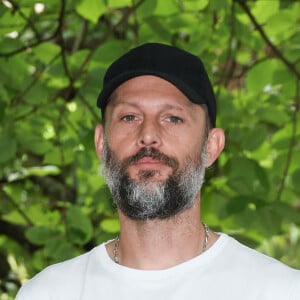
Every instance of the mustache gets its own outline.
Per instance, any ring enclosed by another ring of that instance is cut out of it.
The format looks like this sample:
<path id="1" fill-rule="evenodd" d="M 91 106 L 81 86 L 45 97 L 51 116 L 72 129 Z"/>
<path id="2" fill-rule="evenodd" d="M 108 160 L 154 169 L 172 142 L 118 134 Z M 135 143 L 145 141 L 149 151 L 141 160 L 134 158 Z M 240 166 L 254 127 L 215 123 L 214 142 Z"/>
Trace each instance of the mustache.
<path id="1" fill-rule="evenodd" d="M 173 157 L 167 155 L 161 152 L 157 149 L 152 147 L 147 147 L 149 148 L 144 147 L 146 148 L 141 148 L 137 153 L 131 156 L 124 159 L 122 165 L 122 166 L 125 170 L 129 165 L 137 163 L 140 160 L 144 158 L 151 158 L 159 161 L 170 167 L 175 171 L 179 168 L 179 163 L 177 159 Z"/>

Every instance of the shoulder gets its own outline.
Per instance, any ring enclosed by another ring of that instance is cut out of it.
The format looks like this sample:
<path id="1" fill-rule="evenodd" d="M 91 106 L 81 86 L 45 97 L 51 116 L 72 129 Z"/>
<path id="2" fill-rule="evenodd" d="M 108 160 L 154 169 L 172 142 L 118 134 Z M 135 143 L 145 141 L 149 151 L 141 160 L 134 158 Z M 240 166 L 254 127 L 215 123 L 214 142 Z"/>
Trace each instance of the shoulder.
<path id="1" fill-rule="evenodd" d="M 285 293 L 285 299 L 296 299 L 296 292 L 299 298 L 300 288 L 300 271 L 292 268 L 273 258 L 263 254 L 242 244 L 234 239 L 226 235 L 222 235 L 226 239 L 223 260 L 224 265 L 230 266 L 231 272 L 249 283 L 253 283 L 255 287 L 261 286 L 265 290 L 272 290 L 273 295 L 279 294 L 283 292 Z"/>
<path id="2" fill-rule="evenodd" d="M 252 266 L 254 269 L 258 265 L 270 271 L 278 269 L 279 270 L 293 273 L 293 271 L 297 271 L 289 267 L 276 259 L 261 253 L 239 242 L 233 238 L 225 235 L 227 242 L 227 251 L 231 257 L 236 259 L 243 260 L 248 267 Z"/>
<path id="3" fill-rule="evenodd" d="M 260 267 L 260 271 L 273 272 L 277 270 L 281 272 L 288 273 L 292 274 L 300 272 L 293 269 L 272 257 L 268 256 L 257 251 L 239 242 L 233 238 L 223 234 L 223 235 L 226 240 L 226 254 L 227 258 L 230 258 L 232 262 L 237 262 L 242 263 L 243 266 L 247 267 L 248 270 L 254 270 L 258 267 Z"/>
<path id="4" fill-rule="evenodd" d="M 64 299 L 64 295 L 65 295 L 75 300 L 79 295 L 88 265 L 93 264 L 93 260 L 95 256 L 95 252 L 97 252 L 102 245 L 97 247 L 86 253 L 69 260 L 49 266 L 36 275 L 22 286 L 17 295 L 16 300 L 32 300 L 41 299 L 45 300 L 52 299 Z M 54 293 L 59 296 L 54 297 Z M 73 294 L 75 298 L 72 298 Z"/>

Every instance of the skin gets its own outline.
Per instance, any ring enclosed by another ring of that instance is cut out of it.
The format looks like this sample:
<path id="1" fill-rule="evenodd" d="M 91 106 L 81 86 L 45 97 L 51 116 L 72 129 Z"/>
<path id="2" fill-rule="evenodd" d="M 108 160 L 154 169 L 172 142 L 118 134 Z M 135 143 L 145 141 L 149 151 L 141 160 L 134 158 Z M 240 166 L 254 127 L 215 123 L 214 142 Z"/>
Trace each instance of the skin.
<path id="1" fill-rule="evenodd" d="M 163 153 L 176 158 L 179 162 L 180 169 L 188 156 L 196 160 L 199 158 L 205 134 L 205 113 L 201 106 L 193 103 L 179 90 L 172 84 L 158 77 L 147 75 L 133 78 L 120 85 L 113 93 L 105 113 L 105 128 L 101 125 L 97 125 L 95 132 L 95 143 L 97 155 L 101 161 L 102 154 L 102 145 L 105 132 L 109 148 L 115 153 L 116 158 L 120 161 L 134 154 L 143 147 L 154 147 Z M 200 218 L 200 194 L 197 195 L 194 206 L 180 213 L 174 217 L 164 220 L 133 221 L 119 211 L 121 229 L 118 255 L 121 264 L 135 269 L 164 269 L 186 261 L 200 254 L 203 246 L 205 233 Z M 149 158 L 145 158 L 128 167 L 128 172 L 131 178 L 138 179 L 138 171 L 143 170 L 155 170 L 154 176 L 150 178 L 153 182 L 164 181 L 172 172 L 171 168 L 162 163 Z M 225 140 L 223 131 L 219 128 L 214 128 L 209 131 L 207 143 L 207 158 L 206 167 L 210 166 L 217 158 L 223 149 Z M 209 248 L 217 240 L 218 235 L 210 230 Z M 107 248 L 109 255 L 113 258 L 113 243 L 108 243 Z"/>

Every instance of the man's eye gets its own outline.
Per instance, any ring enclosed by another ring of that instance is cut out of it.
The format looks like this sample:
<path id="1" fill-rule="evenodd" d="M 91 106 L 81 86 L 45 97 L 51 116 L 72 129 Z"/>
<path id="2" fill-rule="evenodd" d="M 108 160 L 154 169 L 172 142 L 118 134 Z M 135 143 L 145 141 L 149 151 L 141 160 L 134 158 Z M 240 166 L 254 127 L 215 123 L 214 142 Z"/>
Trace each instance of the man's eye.
<path id="1" fill-rule="evenodd" d="M 182 123 L 184 121 L 179 117 L 175 116 L 171 116 L 167 118 L 168 122 L 176 124 Z"/>
<path id="2" fill-rule="evenodd" d="M 133 115 L 128 115 L 124 116 L 120 119 L 127 122 L 131 122 L 135 120 L 137 118 Z"/>

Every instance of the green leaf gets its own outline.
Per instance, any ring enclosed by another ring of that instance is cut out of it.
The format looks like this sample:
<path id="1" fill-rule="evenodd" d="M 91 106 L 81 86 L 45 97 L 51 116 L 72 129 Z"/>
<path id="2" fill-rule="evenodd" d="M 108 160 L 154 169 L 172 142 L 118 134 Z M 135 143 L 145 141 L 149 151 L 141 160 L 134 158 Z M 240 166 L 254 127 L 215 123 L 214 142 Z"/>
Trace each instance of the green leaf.
<path id="1" fill-rule="evenodd" d="M 119 56 L 127 50 L 129 46 L 127 42 L 115 40 L 110 40 L 105 43 L 105 44 L 101 46 L 95 51 L 93 56 L 93 60 L 98 62 L 100 66 L 107 66 L 111 64 L 111 62 L 118 58 Z"/>
<path id="2" fill-rule="evenodd" d="M 13 14 L 11 9 L 5 9 L 7 10 L 3 13 L 2 14 L 0 20 L 0 35 L 1 37 L 5 37 L 8 33 L 15 31 L 20 32 L 22 29 L 25 23 L 24 18 L 23 20 L 19 13 L 15 13 Z M 3 5 L 2 1 L 1 3 L 1 7 Z"/>
<path id="3" fill-rule="evenodd" d="M 34 48 L 34 53 L 37 58 L 42 62 L 46 64 L 48 64 L 56 55 L 60 53 L 61 50 L 59 46 L 51 42 L 45 42 L 41 44 Z"/>
<path id="4" fill-rule="evenodd" d="M 298 192 L 299 194 L 300 192 L 300 168 L 298 169 L 292 174 L 292 178 L 293 186 L 294 190 Z"/>
<path id="5" fill-rule="evenodd" d="M 105 4 L 103 0 L 82 0 L 80 4 L 76 6 L 76 10 L 78 14 L 85 18 L 93 23 L 97 23 L 100 16 L 105 13 L 106 9 L 106 8 Z"/>
<path id="6" fill-rule="evenodd" d="M 3 120 L 5 116 L 5 114 L 6 104 L 0 100 L 0 125 Z M 1 93 L 1 83 L 0 85 L 0 98 L 2 93 L 3 96 L 3 90 Z"/>
<path id="7" fill-rule="evenodd" d="M 0 40 L 0 53 L 4 53 L 4 54 L 8 53 L 13 52 L 16 50 L 21 48 L 24 47 L 24 44 L 18 39 L 5 38 L 2 40 Z"/>
<path id="8" fill-rule="evenodd" d="M 256 114 L 259 118 L 262 121 L 269 122 L 267 123 L 272 123 L 275 125 L 281 125 L 289 121 L 289 117 L 285 108 L 282 108 L 277 105 L 277 106 L 271 104 L 267 107 L 261 107 L 257 110 Z"/>
<path id="9" fill-rule="evenodd" d="M 298 29 L 292 24 L 295 24 L 299 18 L 299 10 L 298 12 L 295 10 L 291 9 L 289 10 L 285 10 L 279 11 L 270 18 L 264 28 L 267 34 L 272 38 L 275 43 L 277 43 L 286 39 L 290 37 L 294 34 L 298 33 Z"/>
<path id="10" fill-rule="evenodd" d="M 45 154 L 43 162 L 45 164 L 62 165 L 66 165 L 71 163 L 74 159 L 75 153 L 73 147 L 68 147 L 66 146 L 64 147 L 53 149 Z"/>
<path id="11" fill-rule="evenodd" d="M 145 26 L 147 29 L 146 29 L 152 36 L 153 38 L 153 35 L 155 39 L 159 41 L 164 40 L 169 40 L 171 36 L 171 33 L 165 23 L 164 20 L 158 18 L 152 17 L 150 18 L 148 18 L 143 25 L 143 30 L 145 30 Z"/>
<path id="12" fill-rule="evenodd" d="M 182 2 L 185 11 L 186 10 L 191 11 L 196 12 L 194 11 L 202 10 L 207 7 L 208 3 L 209 5 L 209 0 L 200 0 L 202 1 L 196 0 L 186 0 Z"/>
<path id="13" fill-rule="evenodd" d="M 15 57 L 10 57 L 5 59 L 1 58 L 0 59 L 0 82 L 5 85 L 9 87 L 13 86 L 22 89 L 24 86 L 28 81 L 30 79 L 28 75 L 29 74 L 28 69 L 29 69 L 27 64 L 22 57 L 18 56 L 13 56 Z M 15 70 L 12 73 L 11 70 Z"/>
<path id="14" fill-rule="evenodd" d="M 292 206 L 285 203 L 280 202 L 276 202 L 272 204 L 272 208 L 276 214 L 277 214 L 286 219 L 287 222 L 293 222 L 295 223 L 299 221 L 299 213 L 296 208 Z"/>
<path id="15" fill-rule="evenodd" d="M 257 210 L 256 213 L 258 214 L 259 218 L 259 226 L 260 224 L 259 230 L 264 233 L 268 235 L 271 235 L 279 233 L 282 219 L 282 213 L 275 208 L 275 205 L 269 205 Z"/>
<path id="16" fill-rule="evenodd" d="M 87 50 L 78 50 L 72 55 L 68 57 L 68 64 L 72 72 L 77 71 L 79 67 L 80 66 L 81 66 L 83 62 L 89 54 L 89 51 Z"/>
<path id="17" fill-rule="evenodd" d="M 62 64 L 60 63 L 56 63 L 58 64 L 51 65 L 51 66 L 47 72 L 47 73 L 44 74 L 44 78 L 43 79 L 47 82 L 47 86 L 51 88 L 53 88 L 57 90 L 61 88 L 67 87 L 69 85 L 69 81 L 67 77 L 65 75 L 65 71 Z"/>
<path id="18" fill-rule="evenodd" d="M 133 2 L 132 0 L 108 0 L 108 7 L 111 8 L 117 8 L 129 6 L 129 7 L 132 6 Z"/>
<path id="19" fill-rule="evenodd" d="M 50 153 L 52 150 L 52 146 L 50 142 L 42 139 L 41 137 L 36 137 L 33 135 L 29 135 L 28 133 L 27 139 L 25 135 L 21 138 L 22 137 L 18 136 L 18 141 L 21 146 L 21 148 L 23 151 L 27 151 L 29 150 L 33 153 L 41 155 L 42 154 L 44 154 L 48 152 Z"/>
<path id="20" fill-rule="evenodd" d="M 190 32 L 193 28 L 194 22 L 195 24 L 194 16 L 192 16 L 189 14 L 183 13 L 179 15 L 174 15 L 169 17 L 166 21 L 166 23 L 172 32 L 177 32 L 181 30 L 183 30 L 186 32 Z M 198 47 L 197 49 L 199 50 L 200 45 L 198 43 Z"/>
<path id="21" fill-rule="evenodd" d="M 248 130 L 244 130 L 244 134 L 245 133 L 243 136 L 242 143 L 244 149 L 252 151 L 259 147 L 265 140 L 267 135 L 267 131 L 265 126 L 259 124 L 254 127 Z"/>
<path id="22" fill-rule="evenodd" d="M 8 9 L 4 7 L 6 6 L 2 5 L 0 7 L 0 16 L 2 16 L 7 10 Z"/>
<path id="23" fill-rule="evenodd" d="M 273 78 L 273 82 L 276 88 L 277 86 L 283 101 L 281 102 L 285 102 L 289 101 L 289 98 L 293 98 L 296 92 L 297 88 L 296 86 L 297 82 L 294 78 L 291 72 L 289 72 L 287 68 L 282 64 L 278 64 L 275 70 L 274 71 Z"/>
<path id="24" fill-rule="evenodd" d="M 5 135 L 0 135 L 0 163 L 2 163 L 6 162 L 15 157 L 17 149 L 17 145 L 16 141 L 13 137 Z"/>
<path id="25" fill-rule="evenodd" d="M 229 6 L 231 2 L 227 0 L 221 0 L 223 1 L 215 0 L 209 0 L 209 6 L 212 11 L 217 10 L 215 11 L 219 11 L 223 9 L 228 7 Z M 201 2 L 200 0 L 199 2 Z"/>
<path id="26" fill-rule="evenodd" d="M 76 256 L 80 254 L 78 250 L 76 250 L 74 246 L 64 239 L 64 237 L 60 236 L 56 236 L 51 239 L 47 240 L 44 250 L 44 255 L 47 255 L 45 256 L 51 258 L 56 262 L 60 262 L 71 258 Z"/>
<path id="27" fill-rule="evenodd" d="M 262 92 L 264 87 L 268 85 L 272 85 L 273 68 L 272 61 L 268 60 L 255 65 L 255 66 L 248 71 L 246 82 L 248 91 L 250 92 L 258 93 Z"/>
<path id="28" fill-rule="evenodd" d="M 179 7 L 177 3 L 176 5 L 176 2 L 172 0 L 166 0 L 162 1 L 158 1 L 156 2 L 157 4 L 156 8 L 153 13 L 154 15 L 161 16 L 169 16 L 174 14 L 179 13 Z"/>
<path id="29" fill-rule="evenodd" d="M 226 208 L 227 208 L 227 212 L 230 214 L 235 214 L 239 213 L 245 209 L 250 201 L 252 200 L 252 198 L 244 196 L 240 196 L 229 199 L 229 201 Z"/>
<path id="30" fill-rule="evenodd" d="M 3 84 L 0 81 L 0 103 L 2 106 L 3 108 L 4 106 L 4 104 L 9 102 L 9 97 L 8 92 Z M 0 109 L 1 111 L 1 107 Z"/>
<path id="31" fill-rule="evenodd" d="M 152 16 L 155 9 L 157 5 L 157 0 L 154 0 L 150 1 L 145 1 L 137 8 L 136 13 L 138 18 L 143 19 Z"/>
<path id="32" fill-rule="evenodd" d="M 259 23 L 264 23 L 272 16 L 278 12 L 279 6 L 279 1 L 277 0 L 273 0 L 271 1 L 257 1 L 253 3 L 255 5 L 254 6 L 251 11 Z"/>
<path id="33" fill-rule="evenodd" d="M 100 225 L 103 230 L 110 233 L 116 233 L 120 231 L 120 227 L 119 220 L 117 219 L 105 219 L 101 221 Z"/>
<path id="34" fill-rule="evenodd" d="M 57 234 L 57 232 L 53 230 L 48 227 L 36 226 L 37 227 L 32 227 L 28 229 L 25 233 L 26 238 L 32 243 L 36 245 L 43 245 L 47 243 L 49 239 L 50 240 L 53 239 Z"/>
<path id="35" fill-rule="evenodd" d="M 225 169 L 227 175 L 229 179 L 228 185 L 239 194 L 246 195 L 250 195 L 254 193 L 266 193 L 269 189 L 269 185 L 268 178 L 264 169 L 258 165 L 256 161 L 252 160 L 242 157 L 236 157 L 228 162 Z"/>
<path id="36" fill-rule="evenodd" d="M 71 241 L 75 243 L 75 244 L 82 245 L 86 244 L 92 237 L 93 233 L 93 228 L 91 223 L 88 217 L 83 213 L 79 207 L 75 206 L 70 206 L 67 211 L 66 218 L 68 231 L 68 235 Z"/>

